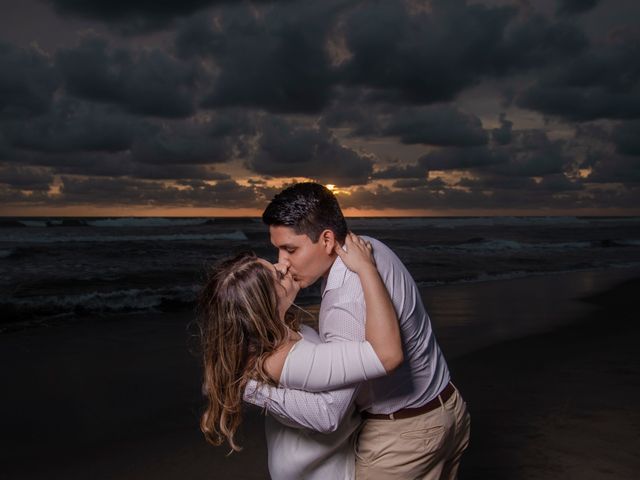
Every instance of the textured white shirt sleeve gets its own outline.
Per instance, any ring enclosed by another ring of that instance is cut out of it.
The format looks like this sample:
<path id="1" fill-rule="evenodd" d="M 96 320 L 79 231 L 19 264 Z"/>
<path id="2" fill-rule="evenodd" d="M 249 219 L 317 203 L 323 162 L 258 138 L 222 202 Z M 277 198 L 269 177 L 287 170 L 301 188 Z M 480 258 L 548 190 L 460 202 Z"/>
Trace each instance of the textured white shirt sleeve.
<path id="1" fill-rule="evenodd" d="M 317 392 L 332 390 L 386 375 L 386 371 L 369 342 L 337 342 L 316 344 L 304 338 L 294 345 L 287 356 L 281 375 L 280 384 L 286 388 Z"/>
<path id="2" fill-rule="evenodd" d="M 324 433 L 328 433 L 336 431 L 347 413 L 357 391 L 356 387 L 318 393 L 306 392 L 299 390 L 287 389 L 280 387 L 276 388 L 250 379 L 245 389 L 244 396 L 245 401 L 266 409 L 268 413 L 272 414 L 282 423 L 288 426 L 298 428 L 305 428 Z"/>
<path id="3" fill-rule="evenodd" d="M 292 384 L 301 385 L 306 383 L 324 390 L 348 383 L 358 382 L 357 378 L 372 376 L 378 377 L 385 374 L 383 366 L 368 342 L 350 342 L 327 348 L 315 342 L 320 342 L 319 335 L 312 329 L 303 325 L 301 332 L 304 336 L 302 348 L 296 353 L 297 347 L 293 351 L 293 358 L 287 358 L 281 377 L 289 379 Z M 282 423 L 291 427 L 306 428 L 319 432 L 328 433 L 336 430 L 350 410 L 350 406 L 357 392 L 356 386 L 328 391 L 314 393 L 280 387 L 276 388 L 251 380 L 245 388 L 244 397 L 245 401 L 264 408 Z M 322 365 L 328 365 L 332 372 L 320 372 L 313 374 L 311 370 L 315 365 L 325 369 Z M 324 377 L 330 384 L 320 388 Z M 358 365 L 350 365 L 351 359 L 357 359 Z M 342 367 L 350 373 L 338 373 Z M 350 344 L 352 351 L 347 353 Z M 295 368 L 296 373 L 288 372 Z"/>

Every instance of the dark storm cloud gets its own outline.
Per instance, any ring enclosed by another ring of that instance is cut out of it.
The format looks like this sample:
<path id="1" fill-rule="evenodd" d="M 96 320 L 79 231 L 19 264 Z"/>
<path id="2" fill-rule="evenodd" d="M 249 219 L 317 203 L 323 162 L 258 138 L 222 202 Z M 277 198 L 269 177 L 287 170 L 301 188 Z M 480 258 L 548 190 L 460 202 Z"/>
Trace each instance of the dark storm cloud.
<path id="1" fill-rule="evenodd" d="M 131 17 L 147 17 L 150 21 L 155 18 L 157 22 L 165 22 L 173 17 L 190 13 L 213 3 L 220 3 L 210 0 L 189 0 L 177 2 L 160 2 L 149 0 L 139 0 L 135 1 L 125 0 L 103 0 L 89 2 L 81 0 L 48 0 L 60 13 L 74 14 L 82 17 L 109 22 L 125 20 Z"/>
<path id="2" fill-rule="evenodd" d="M 373 167 L 373 159 L 341 145 L 335 137 L 327 129 L 298 127 L 277 118 L 265 120 L 262 126 L 262 134 L 259 139 L 256 153 L 246 166 L 257 173 L 277 177 L 292 177 L 299 176 L 312 178 L 324 183 L 330 183 L 342 186 L 354 185 L 367 183 Z"/>
<path id="3" fill-rule="evenodd" d="M 495 150 L 482 146 L 465 148 L 459 147 L 450 147 L 438 149 L 423 156 L 418 159 L 418 164 L 428 170 L 437 170 L 470 169 L 484 167 L 499 164 L 504 164 L 508 162 L 509 158 L 505 152 L 501 150 Z"/>
<path id="4" fill-rule="evenodd" d="M 151 136 L 137 138 L 132 151 L 135 160 L 142 163 L 161 165 L 166 164 L 199 164 L 220 163 L 228 161 L 233 154 L 233 146 L 230 140 L 226 138 L 217 138 L 207 134 L 202 128 L 189 129 L 191 128 L 158 128 Z"/>
<path id="5" fill-rule="evenodd" d="M 551 192 L 563 192 L 584 190 L 584 185 L 582 181 L 578 180 L 570 180 L 566 175 L 560 174 L 551 174 L 543 177 L 540 183 L 536 185 L 536 189 Z"/>
<path id="6" fill-rule="evenodd" d="M 607 124 L 590 122 L 577 124 L 575 129 L 574 138 L 568 141 L 569 150 L 574 152 L 574 162 L 567 170 L 574 175 L 579 174 L 581 169 L 584 171 L 599 167 L 603 161 L 610 161 L 619 155 L 616 152 L 616 148 L 612 141 L 611 125 Z M 588 181 L 592 181 L 592 176 L 590 176 Z"/>
<path id="7" fill-rule="evenodd" d="M 9 146 L 7 142 L 4 134 L 1 128 L 0 131 L 0 163 L 4 160 L 8 159 L 8 157 L 12 151 Z"/>
<path id="8" fill-rule="evenodd" d="M 193 64 L 179 61 L 158 50 L 135 52 L 120 48 L 110 48 L 106 40 L 98 38 L 89 38 L 82 41 L 77 47 L 59 50 L 56 55 L 56 63 L 63 77 L 65 88 L 68 93 L 88 100 L 118 105 L 131 113 L 164 117 L 185 117 L 195 113 L 195 99 L 197 71 Z"/>
<path id="9" fill-rule="evenodd" d="M 444 147 L 430 152 L 420 157 L 415 164 L 405 165 L 392 165 L 374 173 L 372 177 L 378 179 L 408 179 L 413 178 L 424 179 L 430 170 L 462 170 L 484 168 L 494 165 L 507 163 L 509 158 L 505 150 L 495 150 L 485 146 L 479 147 Z"/>
<path id="10" fill-rule="evenodd" d="M 520 191 L 524 196 L 529 192 L 546 192 L 551 193 L 583 190 L 585 185 L 580 181 L 571 180 L 563 174 L 553 174 L 543 177 L 540 181 L 536 181 L 529 177 L 507 177 L 490 173 L 476 172 L 478 176 L 474 178 L 463 178 L 457 185 L 472 188 L 478 190 L 513 190 Z"/>
<path id="11" fill-rule="evenodd" d="M 0 166 L 0 184 L 4 184 L 18 190 L 39 191 L 48 191 L 50 186 L 53 181 L 53 176 L 49 170 L 43 168 L 39 168 L 19 166 L 10 166 L 4 167 Z"/>
<path id="12" fill-rule="evenodd" d="M 640 156 L 640 120 L 635 120 L 633 121 L 623 122 L 617 125 L 613 130 L 612 137 L 615 143 L 618 152 L 622 154 Z"/>
<path id="13" fill-rule="evenodd" d="M 621 155 L 604 151 L 594 153 L 592 161 L 593 164 L 591 173 L 587 179 L 587 182 L 604 184 L 609 183 L 617 183 L 622 184 L 628 187 L 640 183 L 640 157 L 636 156 Z"/>
<path id="14" fill-rule="evenodd" d="M 215 137 L 242 137 L 256 134 L 258 121 L 256 120 L 257 116 L 240 109 L 239 110 L 226 109 L 215 114 L 207 114 L 206 122 L 200 123 L 206 134 Z"/>
<path id="15" fill-rule="evenodd" d="M 391 188 L 381 185 L 374 189 L 355 188 L 349 196 L 339 196 L 340 205 L 344 208 L 349 207 L 383 209 L 432 209 L 436 210 L 461 209 L 468 211 L 476 209 L 490 209 L 510 207 L 515 208 L 549 209 L 560 208 L 588 208 L 602 206 L 633 206 L 633 198 L 637 200 L 640 189 L 634 189 L 613 191 L 609 194 L 617 198 L 601 202 L 598 198 L 603 192 L 593 195 L 585 195 L 586 190 L 581 185 L 554 177 L 550 183 L 558 181 L 557 185 L 536 184 L 528 179 L 521 179 L 520 184 L 521 188 L 513 188 L 510 182 L 501 185 L 499 178 L 494 182 L 487 180 L 483 183 L 477 180 L 461 182 L 467 188 L 447 187 L 441 183 L 425 184 L 398 189 Z"/>
<path id="16" fill-rule="evenodd" d="M 551 69 L 521 94 L 517 101 L 520 107 L 536 110 L 549 115 L 556 115 L 572 121 L 585 121 L 606 118 L 616 119 L 633 118 L 640 118 L 640 46 L 640 40 L 616 42 L 591 49 L 565 65 Z"/>
<path id="17" fill-rule="evenodd" d="M 624 188 L 618 188 L 614 189 L 603 186 L 589 189 L 589 196 L 585 202 L 586 206 L 610 208 L 630 208 L 635 211 L 640 203 L 640 186 L 631 184 Z"/>
<path id="18" fill-rule="evenodd" d="M 12 122 L 7 122 L 4 127 L 5 136 L 14 147 L 44 152 L 57 153 L 84 151 L 98 151 L 115 152 L 125 150 L 131 147 L 136 131 L 141 131 L 142 123 L 111 109 L 67 98 L 63 98 L 55 102 L 50 112 L 28 120 Z"/>
<path id="19" fill-rule="evenodd" d="M 334 107 L 330 108 L 324 112 L 320 122 L 322 126 L 332 128 L 343 127 L 347 127 L 351 129 L 350 137 L 372 137 L 380 135 L 382 130 L 382 126 L 379 118 L 372 112 L 373 108 L 365 108 L 358 106 L 349 105 L 345 106 L 341 105 L 340 107 Z"/>
<path id="20" fill-rule="evenodd" d="M 410 144 L 421 144 L 441 146 L 475 146 L 487 144 L 488 138 L 487 132 L 483 129 L 480 119 L 473 115 L 465 113 L 451 106 L 433 106 L 419 109 L 403 109 L 394 114 L 383 131 L 384 135 L 398 136 L 403 143 Z"/>
<path id="21" fill-rule="evenodd" d="M 128 174 L 132 163 L 128 152 L 109 153 L 99 152 L 81 152 L 51 153 L 14 149 L 10 155 L 14 165 L 34 167 L 45 167 L 55 174 L 63 173 L 73 175 L 119 176 Z"/>
<path id="22" fill-rule="evenodd" d="M 223 173 L 211 172 L 210 178 L 206 181 L 197 179 L 178 179 L 176 182 L 177 185 L 180 185 L 193 188 L 193 189 L 204 188 L 210 186 L 209 181 L 232 180 L 231 176 Z M 252 185 L 255 183 L 248 182 Z"/>
<path id="23" fill-rule="evenodd" d="M 621 189 L 630 189 L 637 186 L 640 182 L 640 152 L 636 151 L 637 143 L 638 120 L 617 123 L 613 128 L 591 123 L 578 125 L 575 134 L 575 140 L 570 143 L 571 148 L 575 151 L 572 168 L 566 169 L 583 175 L 588 174 L 582 181 L 591 185 L 612 183 L 619 184 L 616 188 Z M 600 192 L 606 192 L 607 185 L 602 185 Z M 607 198 L 611 197 L 609 192 Z"/>
<path id="24" fill-rule="evenodd" d="M 5 205 L 15 204 L 42 205 L 49 205 L 52 201 L 45 190 L 38 190 L 30 192 L 25 192 L 19 189 L 4 188 L 0 184 L 0 202 Z"/>
<path id="25" fill-rule="evenodd" d="M 584 13 L 590 10 L 600 3 L 600 0 L 558 0 L 557 12 L 560 14 L 568 14 L 570 15 Z"/>
<path id="26" fill-rule="evenodd" d="M 492 140 L 500 145 L 506 145 L 510 143 L 512 138 L 512 134 L 513 122 L 508 120 L 505 114 L 501 112 L 499 119 L 500 123 L 500 127 L 492 130 L 491 132 Z"/>
<path id="27" fill-rule="evenodd" d="M 497 162 L 489 170 L 504 175 L 517 177 L 524 176 L 531 177 L 562 173 L 566 167 L 572 162 L 573 156 L 565 150 L 566 142 L 562 140 L 551 140 L 545 131 L 536 129 L 514 132 L 511 145 L 506 148 L 495 149 L 495 152 L 500 152 L 509 158 L 509 162 Z"/>
<path id="28" fill-rule="evenodd" d="M 81 0 L 48 0 L 61 14 L 68 14 L 111 24 L 114 28 L 129 34 L 135 34 L 164 28 L 172 24 L 176 18 L 187 15 L 209 6 L 223 4 L 233 4 L 234 0 L 183 0 L 175 2 L 144 0 L 131 1 L 127 0 L 102 0 L 89 2 Z M 260 4 L 262 0 L 251 0 Z"/>
<path id="29" fill-rule="evenodd" d="M 212 164 L 227 162 L 245 153 L 249 147 L 247 143 L 256 133 L 251 116 L 232 111 L 225 115 L 211 115 L 206 118 L 194 120 L 176 120 L 160 122 L 124 114 L 116 108 L 67 98 L 63 98 L 56 102 L 50 113 L 34 118 L 0 124 L 0 158 L 6 158 L 17 164 L 49 167 L 54 174 L 83 175 L 161 179 L 187 179 L 212 180 L 226 178 L 211 168 Z"/>
<path id="30" fill-rule="evenodd" d="M 111 154 L 75 152 L 77 153 L 38 155 L 25 155 L 20 159 L 24 165 L 42 166 L 49 168 L 52 173 L 56 174 L 107 177 L 125 177 L 145 179 L 159 179 L 170 180 L 175 179 L 214 180 L 227 179 L 228 175 L 215 171 L 212 166 L 205 164 L 198 164 L 180 163 L 177 159 L 170 163 L 150 163 L 140 162 L 129 152 Z"/>
<path id="31" fill-rule="evenodd" d="M 398 107 L 390 105 L 363 105 L 343 104 L 338 100 L 330 106 L 321 119 L 321 124 L 330 127 L 347 127 L 351 129 L 350 136 L 374 138 L 379 137 L 398 137 L 403 144 L 421 144 L 435 146 L 472 146 L 485 145 L 489 139 L 488 132 L 483 128 L 481 120 L 475 115 L 462 111 L 453 105 L 438 105 L 418 107 Z"/>
<path id="32" fill-rule="evenodd" d="M 61 195 L 55 199 L 59 204 L 129 204 L 153 206 L 158 205 L 217 207 L 262 207 L 277 192 L 273 189 L 250 186 L 243 186 L 232 180 L 221 180 L 212 185 L 203 182 L 194 183 L 186 188 L 175 188 L 159 182 L 131 179 L 91 178 L 85 179 L 70 177 L 62 177 Z"/>
<path id="33" fill-rule="evenodd" d="M 128 203 L 149 204 L 155 203 L 155 198 L 162 196 L 163 192 L 167 191 L 167 187 L 159 183 L 128 179 L 98 178 L 79 178 L 63 176 L 58 202 L 63 203 L 119 203 L 124 204 Z"/>
<path id="34" fill-rule="evenodd" d="M 176 40 L 176 48 L 183 57 L 190 58 L 195 56 L 212 58 L 217 70 L 213 89 L 201 104 L 208 108 L 239 106 L 259 108 L 274 112 L 295 112 L 310 113 L 319 111 L 329 102 L 333 78 L 325 43 L 336 9 L 331 4 L 307 2 L 295 7 L 276 5 L 257 15 L 248 8 L 223 10 L 214 27 L 210 18 L 198 17 L 184 23 L 178 32 Z"/>
<path id="35" fill-rule="evenodd" d="M 483 76 L 494 75 L 499 76 L 556 61 L 580 51 L 588 44 L 583 33 L 571 24 L 553 22 L 539 15 L 517 17 L 518 9 L 514 7 L 490 7 L 480 4 L 467 5 L 463 0 L 450 1 L 435 0 L 425 12 L 411 12 L 402 2 L 384 2 L 369 4 L 354 11 L 345 21 L 346 43 L 352 58 L 344 65 L 343 78 L 349 83 L 381 89 L 372 99 L 401 100 L 416 103 L 430 103 L 450 100 L 467 87 L 477 84 Z"/>
<path id="36" fill-rule="evenodd" d="M 392 165 L 374 173 L 372 177 L 378 179 L 424 179 L 429 171 L 438 170 L 467 170 L 491 180 L 484 186 L 495 188 L 538 188 L 538 184 L 531 181 L 528 177 L 542 177 L 561 174 L 570 169 L 574 161 L 574 155 L 569 151 L 567 142 L 563 140 L 550 140 L 545 131 L 535 129 L 510 132 L 511 140 L 509 145 L 493 145 L 470 147 L 445 147 L 434 150 L 420 157 L 414 165 Z M 462 185 L 467 186 L 475 185 L 474 181 L 465 180 Z"/>
<path id="37" fill-rule="evenodd" d="M 405 179 L 424 178 L 427 172 L 426 168 L 419 165 L 392 165 L 377 171 L 372 174 L 372 178 L 377 179 Z"/>
<path id="38" fill-rule="evenodd" d="M 59 81 L 55 71 L 47 57 L 41 52 L 33 47 L 21 49 L 0 41 L 0 117 L 11 118 L 29 116 L 46 112 L 49 108 L 55 91 L 58 87 Z"/>
<path id="39" fill-rule="evenodd" d="M 386 208 L 393 209 L 427 209 L 450 208 L 469 208 L 469 206 L 482 206 L 481 194 L 466 192 L 461 190 L 440 188 L 440 184 L 427 185 L 416 188 L 393 189 L 381 185 L 373 189 L 355 188 L 349 196 L 339 196 L 339 202 L 343 208 L 353 207 L 365 209 L 369 208 L 378 209 Z"/>
<path id="40" fill-rule="evenodd" d="M 175 37 L 175 48 L 179 57 L 189 59 L 198 57 L 203 58 L 211 57 L 219 53 L 223 48 L 223 39 L 218 26 L 214 24 L 214 18 L 209 14 L 194 16 L 182 21 L 178 26 Z"/>
<path id="41" fill-rule="evenodd" d="M 245 156 L 250 148 L 248 142 L 255 136 L 256 128 L 255 122 L 252 116 L 239 112 L 228 111 L 223 114 L 211 115 L 205 120 L 174 122 L 170 124 L 165 123 L 155 126 L 153 131 L 144 136 L 140 135 L 135 140 L 132 151 L 135 161 L 147 164 L 161 165 L 166 164 L 208 164 L 228 162 L 234 158 Z"/>
<path id="42" fill-rule="evenodd" d="M 151 164 L 138 162 L 129 152 L 121 152 L 114 154 L 78 152 L 62 154 L 30 154 L 21 156 L 20 161 L 26 166 L 46 167 L 52 174 L 61 175 L 87 176 L 100 177 L 167 180 L 189 179 L 200 180 L 215 180 L 228 178 L 228 176 L 215 171 L 211 166 L 175 163 L 169 164 Z"/>
<path id="43" fill-rule="evenodd" d="M 451 30 L 446 12 L 438 22 L 439 13 L 447 11 L 437 4 L 431 14 L 411 15 L 400 2 L 382 2 L 357 11 L 348 18 L 345 30 L 347 45 L 352 57 L 345 66 L 346 78 L 351 82 L 390 91 L 407 101 L 425 103 L 450 100 L 464 88 L 476 83 L 477 78 L 473 70 L 460 64 L 460 57 L 470 45 L 458 45 L 467 40 Z M 489 37 L 494 37 L 488 46 L 494 46 L 499 39 L 501 32 L 516 11 L 509 9 L 504 9 L 489 18 L 479 18 L 473 30 L 482 38 L 485 31 Z M 487 13 L 483 6 L 479 11 Z"/>
<path id="44" fill-rule="evenodd" d="M 366 90 L 359 87 L 349 87 L 339 86 L 334 89 L 331 102 L 323 111 L 318 124 L 328 128 L 348 128 L 350 137 L 374 138 L 380 136 L 384 128 L 384 123 L 392 113 L 401 107 L 384 103 L 378 104 L 369 102 Z"/>
<path id="45" fill-rule="evenodd" d="M 185 193 L 188 197 L 189 201 L 196 205 L 208 206 L 263 207 L 270 198 L 277 193 L 273 189 L 251 186 L 244 186 L 239 184 L 233 180 L 224 180 L 216 182 L 214 185 L 207 185 Z"/>
<path id="46" fill-rule="evenodd" d="M 457 184 L 458 186 L 470 188 L 476 190 L 516 190 L 524 192 L 529 191 L 536 188 L 536 182 L 532 179 L 528 177 L 516 177 L 516 178 L 493 174 L 488 172 L 476 171 L 473 178 L 465 177 L 461 178 Z"/>
<path id="47" fill-rule="evenodd" d="M 160 167 L 156 165 L 137 164 L 133 164 L 131 169 L 130 176 L 134 178 L 162 180 L 191 180 L 198 179 L 198 181 L 208 180 L 206 181 L 228 179 L 229 175 L 221 174 L 201 165 L 192 165 L 188 164 L 184 165 L 164 165 Z"/>
<path id="48" fill-rule="evenodd" d="M 403 179 L 395 181 L 392 185 L 393 188 L 402 189 L 421 188 L 425 187 L 431 189 L 440 189 L 444 188 L 446 184 L 439 178 L 432 180 L 428 180 L 425 178 L 420 179 L 416 178 L 414 179 Z"/>
<path id="49" fill-rule="evenodd" d="M 463 0 L 449 1 L 437 0 L 428 12 L 415 12 L 404 2 L 385 2 L 360 4 L 356 2 L 304 2 L 251 9 L 244 7 L 220 9 L 214 19 L 205 14 L 183 21 L 176 36 L 176 51 L 184 58 L 207 58 L 212 62 L 215 80 L 213 89 L 201 104 L 208 108 L 239 106 L 264 109 L 273 112 L 318 113 L 329 105 L 337 86 L 350 86 L 365 89 L 369 102 L 409 102 L 425 104 L 450 100 L 466 88 L 475 85 L 488 76 L 501 76 L 561 60 L 582 50 L 588 44 L 582 32 L 570 23 L 556 22 L 539 15 L 519 16 L 516 7 L 490 7 L 479 4 L 467 5 Z M 328 45 L 339 45 L 334 53 Z"/>
<path id="50" fill-rule="evenodd" d="M 392 187 L 401 189 L 406 188 L 411 188 L 422 187 L 427 183 L 427 179 L 422 179 L 414 178 L 408 179 L 401 179 L 393 182 Z"/>
<path id="51" fill-rule="evenodd" d="M 513 132 L 511 144 L 507 146 L 449 147 L 435 150 L 419 158 L 417 164 L 427 170 L 458 170 L 462 169 L 471 170 L 483 169 L 507 177 L 531 177 L 562 173 L 571 162 L 573 158 L 570 153 L 566 151 L 566 142 L 559 140 L 550 140 L 545 131 L 533 129 Z"/>

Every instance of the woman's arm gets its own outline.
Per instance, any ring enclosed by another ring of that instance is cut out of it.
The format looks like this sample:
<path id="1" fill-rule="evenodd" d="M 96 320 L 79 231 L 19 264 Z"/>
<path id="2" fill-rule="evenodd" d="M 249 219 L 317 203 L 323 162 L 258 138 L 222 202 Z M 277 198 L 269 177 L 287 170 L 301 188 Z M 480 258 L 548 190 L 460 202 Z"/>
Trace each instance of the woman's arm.
<path id="1" fill-rule="evenodd" d="M 395 310 L 386 287 L 377 270 L 373 256 L 371 244 L 350 232 L 345 239 L 346 251 L 337 244 L 335 251 L 349 269 L 358 274 L 363 290 L 366 307 L 366 316 L 365 333 L 367 341 L 369 341 L 387 373 L 391 372 L 401 364 L 404 359 L 399 324 Z"/>
<path id="2" fill-rule="evenodd" d="M 286 359 L 280 380 L 280 385 L 289 388 L 311 392 L 325 392 L 350 386 L 354 386 L 364 381 L 371 380 L 388 374 L 369 342 L 365 341 L 339 341 L 322 343 L 317 333 L 307 326 L 302 326 L 304 338 L 292 348 Z"/>
<path id="3" fill-rule="evenodd" d="M 265 360 L 265 371 L 275 382 L 284 387 L 311 392 L 324 392 L 347 387 L 365 381 L 385 376 L 387 372 L 376 353 L 368 341 L 346 341 L 322 343 L 317 333 L 310 327 L 302 325 L 303 339 L 296 333 L 296 340 L 291 339 L 281 346 Z"/>
<path id="4" fill-rule="evenodd" d="M 250 379 L 244 391 L 244 401 L 253 404 L 277 415 L 276 419 L 284 418 L 288 422 L 284 424 L 292 427 L 296 426 L 323 433 L 330 433 L 337 430 L 349 412 L 358 389 L 354 387 L 318 393 L 314 393 L 298 390 L 279 387 L 273 387 Z"/>

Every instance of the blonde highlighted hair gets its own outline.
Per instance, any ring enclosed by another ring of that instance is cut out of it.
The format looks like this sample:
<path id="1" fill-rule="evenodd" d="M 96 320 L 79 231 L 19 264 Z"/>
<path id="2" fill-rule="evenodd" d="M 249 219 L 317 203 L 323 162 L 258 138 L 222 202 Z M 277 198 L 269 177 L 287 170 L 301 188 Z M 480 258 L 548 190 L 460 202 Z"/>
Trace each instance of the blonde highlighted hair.
<path id="1" fill-rule="evenodd" d="M 223 261 L 208 271 L 206 282 L 199 296 L 198 311 L 204 370 L 203 391 L 207 398 L 207 406 L 201 418 L 200 427 L 208 442 L 217 446 L 227 441 L 233 451 L 238 451 L 242 448 L 235 442 L 235 434 L 242 421 L 242 398 L 247 381 L 252 378 L 270 384 L 274 384 L 264 369 L 264 360 L 285 341 L 289 338 L 289 328 L 298 328 L 294 315 L 287 313 L 284 323 L 278 313 L 278 298 L 276 294 L 274 275 L 251 251 Z"/>

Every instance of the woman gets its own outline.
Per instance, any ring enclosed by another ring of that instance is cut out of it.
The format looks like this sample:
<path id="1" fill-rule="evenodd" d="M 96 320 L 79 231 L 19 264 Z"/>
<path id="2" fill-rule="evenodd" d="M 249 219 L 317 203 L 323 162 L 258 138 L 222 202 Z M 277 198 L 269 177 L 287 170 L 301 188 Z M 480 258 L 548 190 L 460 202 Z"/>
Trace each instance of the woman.
<path id="1" fill-rule="evenodd" d="M 326 389 L 330 390 L 384 375 L 399 366 L 403 359 L 397 316 L 387 291 L 375 267 L 370 244 L 350 233 L 345 240 L 346 250 L 337 245 L 336 252 L 348 268 L 357 273 L 361 281 L 366 304 L 366 342 L 321 343 L 311 328 L 303 329 L 301 334 L 294 316 L 288 311 L 299 289 L 293 278 L 281 268 L 251 254 L 245 254 L 224 262 L 212 271 L 201 294 L 199 306 L 203 347 L 204 377 L 203 389 L 208 399 L 208 406 L 201 420 L 201 429 L 210 443 L 218 446 L 226 440 L 233 450 L 240 450 L 233 437 L 241 422 L 242 402 L 247 384 L 255 381 L 277 386 L 288 356 L 295 346 L 297 368 L 288 373 L 294 376 L 296 371 L 305 371 L 304 362 L 310 365 L 321 364 L 337 374 L 326 377 Z M 353 459 L 344 438 L 336 438 L 336 446 L 298 430 L 268 422 L 267 429 L 271 475 L 275 478 L 319 478 L 327 473 L 327 467 L 333 472 L 343 472 L 346 479 L 351 476 Z M 345 431 L 337 431 L 337 435 L 344 435 Z"/>

